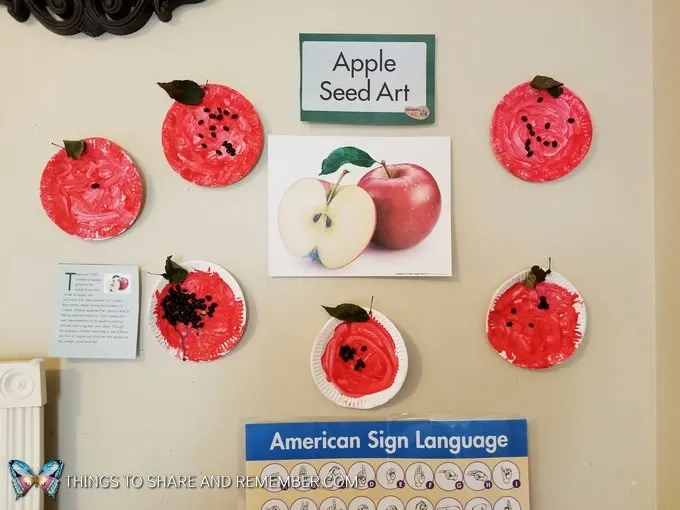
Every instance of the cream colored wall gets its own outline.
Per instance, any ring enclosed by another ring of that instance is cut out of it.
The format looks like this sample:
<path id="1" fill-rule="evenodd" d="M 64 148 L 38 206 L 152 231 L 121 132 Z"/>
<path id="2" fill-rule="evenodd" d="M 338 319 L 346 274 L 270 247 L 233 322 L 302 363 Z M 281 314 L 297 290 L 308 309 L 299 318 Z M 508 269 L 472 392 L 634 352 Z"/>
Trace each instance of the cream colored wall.
<path id="1" fill-rule="evenodd" d="M 680 251 L 680 231 L 677 220 L 680 208 L 677 198 L 680 191 L 680 174 L 678 170 L 677 139 L 680 132 L 677 121 L 680 111 L 680 101 L 677 96 L 680 85 L 680 67 L 677 62 L 680 49 L 680 35 L 677 28 L 677 20 L 680 16 L 680 4 L 675 0 L 654 0 L 654 84 L 655 94 L 654 113 L 655 201 L 656 285 L 657 413 L 657 486 L 659 510 L 675 510 L 680 500 L 680 487 L 675 476 L 680 471 L 680 442 L 677 431 L 680 418 L 680 406 L 677 389 L 680 384 L 680 374 L 677 369 L 677 361 L 680 356 L 680 345 L 678 341 L 677 320 L 678 289 L 680 285 L 680 276 L 672 269 L 677 262 Z"/>
<path id="2" fill-rule="evenodd" d="M 558 510 L 651 509 L 655 500 L 654 309 L 651 0 L 583 0 L 537 3 L 531 0 L 481 2 L 348 0 L 342 2 L 210 0 L 201 5 L 182 8 L 168 26 L 153 21 L 138 34 L 123 38 L 58 38 L 33 22 L 18 25 L 0 7 L 0 77 L 0 158 L 5 194 L 0 204 L 1 260 L 5 292 L 0 293 L 0 357 L 45 356 L 50 335 L 56 262 L 140 264 L 145 271 L 157 271 L 166 255 L 214 260 L 231 270 L 246 291 L 252 318 L 242 347 L 223 360 L 205 365 L 182 365 L 156 346 L 142 317 L 140 360 L 133 362 L 55 361 L 50 382 L 48 455 L 62 458 L 71 474 L 235 474 L 242 471 L 242 426 L 248 418 L 318 416 L 373 418 L 395 414 L 458 417 L 526 416 L 530 421 L 532 508 Z M 266 232 L 267 156 L 245 181 L 228 189 L 207 190 L 188 185 L 171 172 L 162 155 L 159 132 L 169 102 L 155 82 L 184 77 L 222 82 L 243 91 L 260 110 L 268 134 L 449 135 L 453 138 L 453 185 L 455 273 L 453 280 L 275 280 L 267 278 Z M 298 32 L 420 32 L 437 34 L 437 125 L 415 129 L 306 125 L 298 121 L 298 36 Z M 110 137 L 124 146 L 141 165 L 149 196 L 140 220 L 125 236 L 109 242 L 87 243 L 62 235 L 41 210 L 38 194 L 39 174 L 58 140 L 96 135 Z M 585 165 L 571 176 L 554 184 L 530 185 L 510 176 L 494 160 L 487 137 L 494 104 L 514 85 L 538 73 L 555 76 L 574 88 L 589 104 L 596 128 L 595 143 Z M 393 319 L 407 337 L 412 369 L 402 393 L 388 407 L 372 412 L 354 412 L 335 407 L 315 391 L 307 361 L 314 336 L 326 319 L 320 304 L 367 300 L 376 295 L 375 307 Z M 513 368 L 497 356 L 484 340 L 484 319 L 489 296 L 504 279 L 531 264 L 546 262 L 547 256 L 584 294 L 589 308 L 588 334 L 582 353 L 564 368 L 540 374 Z M 231 508 L 240 495 L 234 490 L 63 491 L 59 495 L 61 510 Z M 144 276 L 143 306 L 155 277 Z"/>

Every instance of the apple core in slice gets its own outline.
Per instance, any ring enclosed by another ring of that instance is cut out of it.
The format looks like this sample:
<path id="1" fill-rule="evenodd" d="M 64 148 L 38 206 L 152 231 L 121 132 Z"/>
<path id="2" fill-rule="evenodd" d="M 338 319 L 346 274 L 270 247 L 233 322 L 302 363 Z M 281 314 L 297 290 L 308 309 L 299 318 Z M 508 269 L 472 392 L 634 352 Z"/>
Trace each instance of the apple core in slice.
<path id="1" fill-rule="evenodd" d="M 299 258 L 308 257 L 319 262 L 327 268 L 336 269 L 347 265 L 352 262 L 366 249 L 374 233 L 376 222 L 376 211 L 374 202 L 366 191 L 354 185 L 334 186 L 328 182 L 312 178 L 305 178 L 294 183 L 284 194 L 279 204 L 278 217 L 278 226 L 281 238 L 286 248 L 291 255 Z"/>

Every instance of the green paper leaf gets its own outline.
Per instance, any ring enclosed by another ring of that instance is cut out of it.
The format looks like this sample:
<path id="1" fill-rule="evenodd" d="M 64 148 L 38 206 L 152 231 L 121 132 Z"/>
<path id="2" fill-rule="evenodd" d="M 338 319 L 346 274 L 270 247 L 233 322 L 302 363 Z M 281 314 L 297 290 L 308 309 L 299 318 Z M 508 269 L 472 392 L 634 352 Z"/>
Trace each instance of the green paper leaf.
<path id="1" fill-rule="evenodd" d="M 201 103 L 205 95 L 205 89 L 195 82 L 190 80 L 175 80 L 170 82 L 158 82 L 158 85 L 166 91 L 171 98 L 185 105 L 197 105 Z"/>
<path id="2" fill-rule="evenodd" d="M 369 314 L 365 309 L 357 305 L 349 303 L 344 303 L 334 307 L 322 306 L 331 316 L 339 320 L 347 322 L 365 322 L 369 320 Z"/>
<path id="3" fill-rule="evenodd" d="M 378 162 L 366 152 L 354 147 L 347 146 L 335 149 L 322 162 L 320 175 L 327 175 L 336 172 L 343 164 L 350 164 L 366 168 Z"/>
<path id="4" fill-rule="evenodd" d="M 539 283 L 545 282 L 547 275 L 551 272 L 549 268 L 547 271 L 537 265 L 533 265 L 531 268 L 524 281 L 525 287 L 535 287 Z"/>
<path id="5" fill-rule="evenodd" d="M 85 142 L 82 140 L 63 140 L 65 150 L 68 157 L 72 159 L 79 159 L 85 151 Z"/>
<path id="6" fill-rule="evenodd" d="M 539 90 L 547 90 L 559 87 L 563 85 L 563 83 L 557 81 L 550 77 L 542 76 L 538 75 L 533 78 L 531 85 L 532 87 Z"/>
<path id="7" fill-rule="evenodd" d="M 538 90 L 543 90 L 545 91 L 554 98 L 558 98 L 563 92 L 563 88 L 562 90 L 563 83 L 553 79 L 554 78 L 538 75 L 533 78 L 531 85 L 532 87 Z"/>
<path id="8" fill-rule="evenodd" d="M 172 283 L 182 283 L 186 278 L 188 274 L 188 271 L 178 264 L 172 260 L 172 255 L 166 258 L 165 268 L 165 272 L 161 275 L 166 279 Z"/>

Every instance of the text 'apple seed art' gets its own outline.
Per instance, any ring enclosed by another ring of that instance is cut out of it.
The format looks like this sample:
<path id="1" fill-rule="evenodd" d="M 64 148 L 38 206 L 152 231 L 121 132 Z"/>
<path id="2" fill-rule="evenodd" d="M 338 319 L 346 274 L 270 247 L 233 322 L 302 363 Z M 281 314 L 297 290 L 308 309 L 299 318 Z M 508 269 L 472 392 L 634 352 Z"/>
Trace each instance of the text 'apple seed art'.
<path id="1" fill-rule="evenodd" d="M 335 182 L 315 177 L 299 179 L 284 192 L 278 207 L 278 231 L 287 251 L 295 258 L 307 258 L 329 269 L 337 269 L 349 265 L 359 257 L 371 243 L 384 251 L 404 250 L 416 246 L 429 236 L 439 220 L 442 208 L 442 194 L 437 180 L 424 167 L 411 163 L 389 164 L 370 155 L 362 149 L 352 146 L 344 146 L 335 149 L 322 161 L 319 176 L 337 175 Z M 345 165 L 369 169 L 356 184 L 342 184 L 343 180 L 350 172 Z"/>

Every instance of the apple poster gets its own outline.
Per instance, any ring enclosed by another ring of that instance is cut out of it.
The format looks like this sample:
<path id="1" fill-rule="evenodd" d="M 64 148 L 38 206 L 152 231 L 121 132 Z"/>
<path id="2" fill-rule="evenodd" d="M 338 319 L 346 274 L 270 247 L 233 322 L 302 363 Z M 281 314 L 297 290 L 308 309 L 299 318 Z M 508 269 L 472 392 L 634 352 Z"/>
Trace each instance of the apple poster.
<path id="1" fill-rule="evenodd" d="M 276 277 L 360 277 L 426 276 L 439 277 L 452 275 L 451 213 L 451 139 L 447 137 L 342 137 L 317 136 L 268 136 L 269 185 L 268 210 L 269 276 Z"/>

